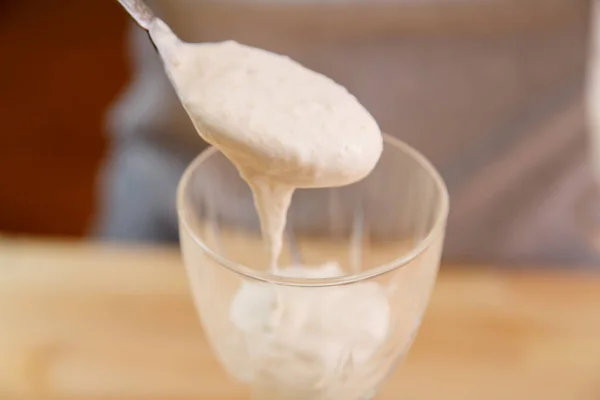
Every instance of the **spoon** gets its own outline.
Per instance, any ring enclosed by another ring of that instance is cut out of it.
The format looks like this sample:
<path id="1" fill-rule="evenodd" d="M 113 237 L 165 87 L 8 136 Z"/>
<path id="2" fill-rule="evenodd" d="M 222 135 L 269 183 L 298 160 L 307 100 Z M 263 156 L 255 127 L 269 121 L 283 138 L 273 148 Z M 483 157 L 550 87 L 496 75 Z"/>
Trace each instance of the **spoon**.
<path id="1" fill-rule="evenodd" d="M 154 19 L 156 18 L 154 13 L 146 3 L 142 0 L 117 0 L 120 4 L 129 14 L 142 29 L 148 31 Z"/>

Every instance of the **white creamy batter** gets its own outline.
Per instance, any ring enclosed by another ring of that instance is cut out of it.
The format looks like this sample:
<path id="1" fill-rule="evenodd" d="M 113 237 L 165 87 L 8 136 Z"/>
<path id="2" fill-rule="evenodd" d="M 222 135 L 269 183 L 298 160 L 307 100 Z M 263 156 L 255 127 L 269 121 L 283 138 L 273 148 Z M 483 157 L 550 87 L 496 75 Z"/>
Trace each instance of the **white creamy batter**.
<path id="1" fill-rule="evenodd" d="M 230 317 L 236 327 L 246 334 L 248 350 L 256 360 L 276 367 L 269 371 L 270 378 L 289 383 L 296 391 L 306 386 L 312 389 L 321 381 L 334 381 L 345 368 L 360 367 L 367 363 L 388 335 L 390 310 L 384 287 L 374 282 L 367 282 L 350 285 L 310 289 L 298 287 L 279 286 L 256 282 L 244 282 L 232 304 Z M 294 266 L 280 269 L 280 274 L 290 277 L 307 278 L 322 278 L 342 276 L 343 271 L 336 262 L 310 268 Z M 263 366 L 257 361 L 255 373 L 265 373 Z"/>
<path id="2" fill-rule="evenodd" d="M 233 162 L 252 189 L 264 236 L 271 251 L 274 267 L 280 251 L 287 210 L 295 188 L 334 187 L 352 183 L 364 178 L 374 167 L 382 152 L 382 136 L 376 121 L 347 90 L 330 79 L 306 68 L 287 57 L 233 42 L 193 44 L 180 41 L 162 21 L 157 20 L 149 31 L 163 59 L 166 70 L 184 106 L 201 136 L 220 150 Z"/>
<path id="3" fill-rule="evenodd" d="M 286 57 L 233 42 L 194 44 L 181 42 L 162 21 L 157 20 L 149 31 L 163 59 L 166 70 L 184 106 L 201 136 L 220 150 L 231 160 L 252 190 L 264 237 L 270 249 L 273 273 L 292 277 L 321 278 L 344 275 L 340 266 L 334 263 L 312 268 L 302 267 L 277 268 L 288 207 L 295 189 L 342 186 L 362 179 L 374 168 L 382 152 L 382 135 L 375 120 L 346 89 L 324 76 L 307 69 Z M 295 393 L 293 398 L 312 397 L 323 383 L 334 381 L 350 367 L 353 371 L 366 364 L 388 335 L 390 312 L 385 290 L 374 281 L 336 287 L 310 288 L 280 286 L 256 282 L 243 284 L 235 296 L 230 311 L 231 323 L 246 337 L 242 347 L 226 350 L 238 358 L 245 354 L 249 360 L 232 363 L 235 375 L 245 380 L 267 379 L 289 388 L 285 393 Z M 309 390 L 305 396 L 298 393 Z"/>
<path id="4" fill-rule="evenodd" d="M 308 356 L 321 359 L 323 363 L 333 368 L 343 352 L 347 351 L 354 362 L 364 362 L 376 349 L 387 334 L 389 319 L 389 307 L 384 289 L 375 282 L 367 282 L 362 284 L 311 289 L 297 287 L 279 286 L 256 282 L 245 282 L 232 303 L 231 318 L 239 329 L 255 337 L 260 341 L 270 338 L 288 347 L 301 349 Z M 344 273 L 337 263 L 333 262 L 310 268 L 295 266 L 280 269 L 280 274 L 287 277 L 308 278 L 325 278 L 342 276 Z M 323 352 L 322 346 L 318 344 L 324 341 L 328 342 L 327 351 Z M 374 314 L 373 309 L 381 311 Z"/>

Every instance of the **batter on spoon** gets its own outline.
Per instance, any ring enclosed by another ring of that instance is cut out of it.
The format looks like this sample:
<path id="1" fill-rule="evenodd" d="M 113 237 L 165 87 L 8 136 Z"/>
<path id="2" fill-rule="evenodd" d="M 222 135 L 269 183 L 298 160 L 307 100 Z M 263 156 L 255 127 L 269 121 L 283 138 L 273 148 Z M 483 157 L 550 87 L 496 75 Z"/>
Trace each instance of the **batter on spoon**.
<path id="1" fill-rule="evenodd" d="M 150 28 L 150 34 L 162 58 L 168 75 L 199 134 L 229 158 L 252 189 L 263 235 L 270 250 L 272 267 L 275 272 L 281 247 L 287 212 L 295 188 L 337 187 L 355 182 L 366 176 L 374 167 L 382 153 L 382 137 L 378 125 L 370 114 L 344 87 L 284 56 L 232 42 L 193 44 L 180 41 L 163 21 L 156 20 Z"/>

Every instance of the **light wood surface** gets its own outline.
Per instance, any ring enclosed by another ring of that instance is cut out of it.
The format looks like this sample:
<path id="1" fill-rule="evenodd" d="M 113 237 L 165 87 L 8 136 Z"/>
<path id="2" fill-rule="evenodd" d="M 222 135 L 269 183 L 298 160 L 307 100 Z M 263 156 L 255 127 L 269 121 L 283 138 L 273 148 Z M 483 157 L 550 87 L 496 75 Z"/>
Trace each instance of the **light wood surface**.
<path id="1" fill-rule="evenodd" d="M 0 238 L 0 400 L 204 400 L 240 400 L 246 398 L 244 388 L 228 380 L 214 359 L 205 341 L 188 292 L 185 275 L 176 249 L 118 247 L 68 242 L 51 242 Z M 600 398 L 600 275 L 584 272 L 534 269 L 529 272 L 473 267 L 445 266 L 441 275 L 419 336 L 408 358 L 385 387 L 380 399 L 431 399 L 592 400 Z"/>

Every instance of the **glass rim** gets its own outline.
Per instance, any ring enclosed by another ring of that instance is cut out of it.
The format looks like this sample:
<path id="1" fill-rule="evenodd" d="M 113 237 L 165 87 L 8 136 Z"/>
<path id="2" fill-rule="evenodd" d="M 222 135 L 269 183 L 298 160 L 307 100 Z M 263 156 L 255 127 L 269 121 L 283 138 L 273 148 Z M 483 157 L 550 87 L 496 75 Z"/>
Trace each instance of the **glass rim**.
<path id="1" fill-rule="evenodd" d="M 216 147 L 210 146 L 199 154 L 188 166 L 180 179 L 177 190 L 177 211 L 180 228 L 189 232 L 192 239 L 202 250 L 213 261 L 235 273 L 250 279 L 267 283 L 288 286 L 316 287 L 333 286 L 349 284 L 374 278 L 405 266 L 414 260 L 434 243 L 439 236 L 444 234 L 449 208 L 449 195 L 445 183 L 437 170 L 423 154 L 401 140 L 387 134 L 383 134 L 384 144 L 389 145 L 411 157 L 427 172 L 434 181 L 436 187 L 440 192 L 440 199 L 436 207 L 439 211 L 434 223 L 424 238 L 418 241 L 405 255 L 362 272 L 330 278 L 300 278 L 286 277 L 273 274 L 267 270 L 257 270 L 230 260 L 214 251 L 203 241 L 189 225 L 185 215 L 184 197 L 186 189 L 194 171 L 211 157 L 220 152 Z"/>

